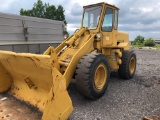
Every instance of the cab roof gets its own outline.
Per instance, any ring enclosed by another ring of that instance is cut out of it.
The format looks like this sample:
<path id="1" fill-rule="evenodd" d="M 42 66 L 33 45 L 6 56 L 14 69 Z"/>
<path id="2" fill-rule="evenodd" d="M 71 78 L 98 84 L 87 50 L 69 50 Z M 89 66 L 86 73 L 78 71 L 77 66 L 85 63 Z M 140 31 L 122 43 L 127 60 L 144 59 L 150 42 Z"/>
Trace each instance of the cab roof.
<path id="1" fill-rule="evenodd" d="M 86 8 L 99 5 L 104 5 L 113 7 L 119 10 L 119 8 L 114 5 L 109 4 L 105 2 L 100 2 L 102 3 L 90 4 L 92 5 L 83 6 L 83 8 Z"/>

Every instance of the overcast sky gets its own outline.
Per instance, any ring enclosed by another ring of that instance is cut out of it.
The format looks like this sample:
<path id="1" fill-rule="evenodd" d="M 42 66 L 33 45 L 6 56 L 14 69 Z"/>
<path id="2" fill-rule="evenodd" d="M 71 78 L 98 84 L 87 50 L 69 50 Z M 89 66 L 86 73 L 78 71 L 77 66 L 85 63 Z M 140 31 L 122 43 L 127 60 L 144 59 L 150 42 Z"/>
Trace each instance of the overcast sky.
<path id="1" fill-rule="evenodd" d="M 60 4 L 60 5 L 64 6 L 66 19 L 68 23 L 67 28 L 70 33 L 72 33 L 76 29 L 80 27 L 81 18 L 82 14 L 83 7 L 82 6 L 90 4 L 92 4 L 100 2 L 107 2 L 111 4 L 113 4 L 120 8 L 119 15 L 119 30 L 122 31 L 128 32 L 130 36 L 130 40 L 134 40 L 134 39 L 137 35 L 141 35 L 145 37 L 147 37 L 160 38 L 160 0 L 110 0 L 105 1 L 99 0 L 72 0 L 42 0 L 44 4 L 44 2 L 52 4 L 56 6 Z M 0 3 L 0 12 L 19 14 L 19 10 L 22 8 L 26 9 L 30 9 L 32 8 L 34 3 L 38 1 L 36 0 L 1 0 Z"/>

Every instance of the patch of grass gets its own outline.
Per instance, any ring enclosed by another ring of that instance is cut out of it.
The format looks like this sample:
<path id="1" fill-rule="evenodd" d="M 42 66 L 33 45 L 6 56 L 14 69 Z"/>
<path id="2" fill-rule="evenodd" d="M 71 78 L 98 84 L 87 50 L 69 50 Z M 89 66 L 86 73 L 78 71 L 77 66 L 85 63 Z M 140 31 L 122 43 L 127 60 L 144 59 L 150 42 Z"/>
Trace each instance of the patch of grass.
<path id="1" fill-rule="evenodd" d="M 160 50 L 160 44 L 157 44 L 153 47 L 155 48 L 159 50 Z"/>
<path id="2" fill-rule="evenodd" d="M 144 44 L 140 43 L 142 44 L 133 45 L 132 43 L 132 46 L 137 47 L 144 47 Z"/>

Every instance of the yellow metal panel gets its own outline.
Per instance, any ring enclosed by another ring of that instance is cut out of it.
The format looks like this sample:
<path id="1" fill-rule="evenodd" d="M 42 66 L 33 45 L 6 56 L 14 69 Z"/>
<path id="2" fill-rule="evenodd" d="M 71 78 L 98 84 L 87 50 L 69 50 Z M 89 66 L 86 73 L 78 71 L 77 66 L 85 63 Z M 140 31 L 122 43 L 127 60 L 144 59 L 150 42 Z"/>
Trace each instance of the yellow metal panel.
<path id="1" fill-rule="evenodd" d="M 58 70 L 55 67 L 53 68 L 52 69 L 53 82 L 52 87 L 49 93 L 49 96 L 46 103 L 43 116 L 42 119 L 45 120 L 67 120 L 68 116 L 70 115 L 73 110 L 73 108 L 72 103 L 67 91 L 66 90 L 66 81 L 65 79 Z"/>
<path id="2" fill-rule="evenodd" d="M 119 63 L 121 62 L 121 58 L 120 57 L 121 57 L 119 54 L 121 54 L 121 52 L 120 49 L 111 49 L 111 55 L 106 57 L 108 57 L 108 60 L 109 60 L 109 65 L 110 65 L 110 67 L 112 70 L 118 70 L 119 69 Z M 118 53 L 119 53 L 119 54 Z"/>
<path id="3" fill-rule="evenodd" d="M 82 57 L 86 54 L 89 53 L 94 50 L 93 45 L 93 43 L 95 35 L 92 35 L 90 39 L 86 41 L 87 42 L 83 44 L 76 52 L 72 57 L 72 58 L 64 74 L 64 76 L 66 79 L 66 85 L 68 86 L 70 82 L 75 70 L 78 63 L 81 57 Z"/>
<path id="4" fill-rule="evenodd" d="M 102 54 L 110 56 L 111 54 L 111 48 L 102 48 Z"/>
<path id="5" fill-rule="evenodd" d="M 55 47 L 49 47 L 44 53 L 43 55 L 50 55 L 50 58 L 52 61 L 51 65 L 55 67 L 58 69 L 56 70 L 60 70 L 60 67 L 58 61 L 56 52 L 54 48 Z M 53 64 L 54 64 L 55 65 L 53 65 Z"/>
<path id="6" fill-rule="evenodd" d="M 0 62 L 0 93 L 2 93 L 8 90 L 11 86 L 11 81 L 12 83 L 11 78 L 9 74 Z"/>
<path id="7" fill-rule="evenodd" d="M 123 48 L 127 46 L 129 43 L 127 42 L 122 42 L 124 43 L 119 43 L 118 46 L 119 47 Z"/>
<path id="8" fill-rule="evenodd" d="M 0 51 L 0 62 L 4 67 L 5 65 L 5 70 L 9 73 L 12 79 L 12 86 L 10 92 L 11 93 L 17 97 L 28 102 L 33 105 L 43 110 L 46 97 L 43 96 L 48 96 L 52 83 L 51 66 L 51 62 L 52 62 L 49 55 L 45 55 L 27 54 L 16 53 L 10 52 Z"/>
<path id="9" fill-rule="evenodd" d="M 114 5 L 109 4 L 105 2 L 101 2 L 101 3 L 94 4 L 86 6 L 83 7 L 86 8 L 94 6 L 103 5 L 112 7 L 119 10 L 119 8 Z"/>

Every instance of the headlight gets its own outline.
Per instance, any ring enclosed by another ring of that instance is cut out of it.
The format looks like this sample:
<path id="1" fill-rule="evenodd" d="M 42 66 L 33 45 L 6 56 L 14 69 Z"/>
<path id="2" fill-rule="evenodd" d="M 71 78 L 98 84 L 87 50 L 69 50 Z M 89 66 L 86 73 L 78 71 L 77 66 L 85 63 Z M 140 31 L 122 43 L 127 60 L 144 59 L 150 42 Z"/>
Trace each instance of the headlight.
<path id="1" fill-rule="evenodd" d="M 99 33 L 97 33 L 96 36 L 97 38 L 101 38 L 101 34 Z"/>

